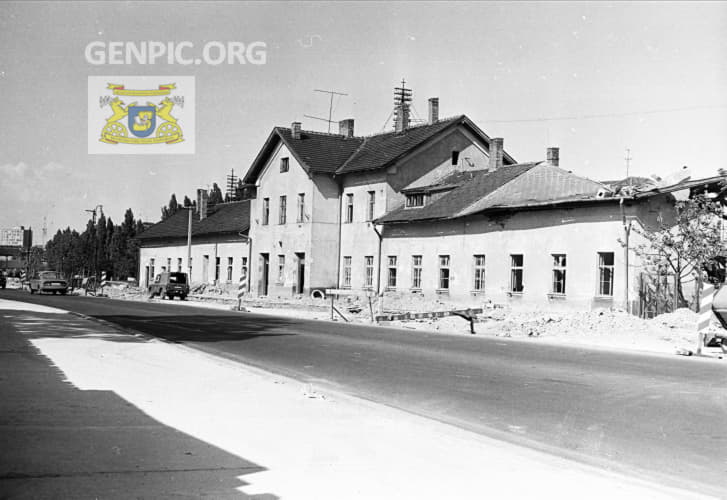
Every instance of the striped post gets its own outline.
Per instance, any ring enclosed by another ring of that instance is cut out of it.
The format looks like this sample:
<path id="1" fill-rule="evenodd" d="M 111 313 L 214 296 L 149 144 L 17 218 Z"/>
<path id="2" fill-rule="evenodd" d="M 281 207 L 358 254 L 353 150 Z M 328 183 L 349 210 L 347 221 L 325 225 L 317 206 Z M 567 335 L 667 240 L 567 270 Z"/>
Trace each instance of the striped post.
<path id="1" fill-rule="evenodd" d="M 105 294 L 104 293 L 104 287 L 106 286 L 107 282 L 107 275 L 106 271 L 102 271 L 101 276 L 101 295 Z"/>
<path id="2" fill-rule="evenodd" d="M 20 276 L 21 280 L 21 288 L 25 290 L 26 275 L 27 277 L 26 272 L 25 270 L 21 270 Z"/>
<path id="3" fill-rule="evenodd" d="M 247 278 L 245 270 L 243 269 L 239 282 L 237 295 L 238 301 L 238 310 L 242 310 L 242 299 L 245 294 L 247 290 Z"/>
<path id="4" fill-rule="evenodd" d="M 700 307 L 697 326 L 698 338 L 697 354 L 701 354 L 702 350 L 705 345 L 706 330 L 710 325 L 713 312 L 712 311 L 712 307 L 715 290 L 714 285 L 707 283 L 703 285 L 700 296 Z"/>

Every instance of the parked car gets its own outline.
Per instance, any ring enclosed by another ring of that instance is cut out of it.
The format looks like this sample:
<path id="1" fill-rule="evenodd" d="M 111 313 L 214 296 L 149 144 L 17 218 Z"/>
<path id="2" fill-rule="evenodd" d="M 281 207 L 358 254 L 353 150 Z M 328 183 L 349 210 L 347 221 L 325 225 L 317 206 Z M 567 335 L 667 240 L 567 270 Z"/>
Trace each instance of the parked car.
<path id="1" fill-rule="evenodd" d="M 189 293 L 189 286 L 187 277 L 187 273 L 179 272 L 164 272 L 156 276 L 155 281 L 147 288 L 151 297 L 158 296 L 162 298 L 167 297 L 172 301 L 175 295 L 184 301 Z"/>
<path id="2" fill-rule="evenodd" d="M 67 294 L 68 288 L 68 284 L 66 280 L 61 277 L 60 273 L 53 271 L 40 271 L 33 276 L 29 283 L 30 294 L 39 293 L 59 293 L 63 295 Z"/>
<path id="3" fill-rule="evenodd" d="M 2 272 L 0 272 L 0 288 L 5 290 L 7 281 L 5 274 Z"/>

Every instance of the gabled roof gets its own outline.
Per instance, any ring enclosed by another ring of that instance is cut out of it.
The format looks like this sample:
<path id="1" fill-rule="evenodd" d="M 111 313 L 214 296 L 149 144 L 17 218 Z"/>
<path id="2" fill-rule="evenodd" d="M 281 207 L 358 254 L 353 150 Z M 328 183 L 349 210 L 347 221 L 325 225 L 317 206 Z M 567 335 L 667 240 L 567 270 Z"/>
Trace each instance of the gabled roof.
<path id="1" fill-rule="evenodd" d="M 200 221 L 197 212 L 193 212 L 192 229 L 192 237 L 245 233 L 249 230 L 250 216 L 250 200 L 245 201 L 224 203 L 216 205 L 211 209 L 207 217 Z M 165 220 L 153 225 L 138 236 L 139 240 L 146 241 L 157 239 L 186 238 L 188 229 L 188 210 L 180 210 Z"/>
<path id="2" fill-rule="evenodd" d="M 450 177 L 443 180 L 441 184 L 450 184 L 455 175 L 461 177 L 459 186 L 420 208 L 406 208 L 402 206 L 389 212 L 375 222 L 384 223 L 445 219 L 454 218 L 461 212 L 477 201 L 495 191 L 534 167 L 536 163 L 525 163 L 503 167 L 493 172 L 485 170 L 478 170 L 467 172 L 463 175 L 459 172 Z"/>
<path id="3" fill-rule="evenodd" d="M 243 180 L 246 183 L 254 183 L 274 150 L 281 142 L 285 144 L 307 173 L 317 172 L 335 175 L 386 168 L 423 145 L 428 141 L 445 134 L 459 126 L 463 126 L 489 147 L 490 138 L 469 119 L 464 114 L 452 118 L 440 120 L 434 123 L 415 126 L 409 128 L 402 132 L 391 132 L 365 137 L 345 138 L 341 135 L 307 131 L 302 131 L 300 139 L 293 139 L 290 128 L 275 127 L 250 167 Z M 503 159 L 505 164 L 514 164 L 515 160 L 505 152 Z"/>
<path id="4" fill-rule="evenodd" d="M 537 207 L 569 202 L 596 201 L 598 192 L 606 189 L 603 184 L 578 176 L 544 162 L 532 162 L 502 167 L 494 172 L 484 171 L 469 171 L 470 179 L 460 178 L 460 185 L 421 208 L 406 208 L 402 206 L 386 214 L 375 222 L 382 224 L 414 221 L 452 219 L 493 209 Z M 454 176 L 441 181 L 445 183 L 452 183 Z M 461 172 L 456 175 L 462 176 Z"/>
<path id="5" fill-rule="evenodd" d="M 307 173 L 326 173 L 333 174 L 355 151 L 362 144 L 363 139 L 357 137 L 345 138 L 340 135 L 308 131 L 302 131 L 299 139 L 293 139 L 290 128 L 275 127 L 268 137 L 265 143 L 245 175 L 243 182 L 252 184 L 265 166 L 270 156 L 280 143 L 284 143 L 296 160 Z"/>

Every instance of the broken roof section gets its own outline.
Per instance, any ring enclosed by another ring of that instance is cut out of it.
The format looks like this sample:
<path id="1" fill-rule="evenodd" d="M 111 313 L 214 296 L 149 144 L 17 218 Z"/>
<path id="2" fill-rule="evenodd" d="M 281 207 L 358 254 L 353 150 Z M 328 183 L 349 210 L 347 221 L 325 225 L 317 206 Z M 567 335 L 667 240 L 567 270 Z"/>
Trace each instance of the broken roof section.
<path id="1" fill-rule="evenodd" d="M 336 175 L 387 168 L 415 150 L 461 126 L 471 133 L 484 145 L 489 148 L 490 138 L 465 115 L 460 115 L 452 118 L 439 120 L 433 123 L 410 127 L 401 132 L 391 132 L 365 137 L 345 137 L 341 135 L 307 131 L 301 131 L 300 138 L 294 138 L 290 128 L 275 127 L 250 167 L 244 178 L 245 183 L 254 183 L 272 154 L 282 141 L 307 173 L 325 173 Z M 508 153 L 503 153 L 504 164 L 514 164 L 515 160 Z"/>
<path id="2" fill-rule="evenodd" d="M 485 171 L 460 172 L 442 180 L 441 185 L 457 184 L 452 189 L 421 207 L 409 208 L 402 206 L 386 214 L 375 222 L 383 224 L 416 221 L 444 219 L 453 219 L 494 209 L 523 208 L 563 203 L 598 200 L 611 191 L 602 184 L 576 175 L 545 162 L 533 162 L 506 166 L 492 172 Z M 429 190 L 433 192 L 437 186 L 430 186 Z"/>

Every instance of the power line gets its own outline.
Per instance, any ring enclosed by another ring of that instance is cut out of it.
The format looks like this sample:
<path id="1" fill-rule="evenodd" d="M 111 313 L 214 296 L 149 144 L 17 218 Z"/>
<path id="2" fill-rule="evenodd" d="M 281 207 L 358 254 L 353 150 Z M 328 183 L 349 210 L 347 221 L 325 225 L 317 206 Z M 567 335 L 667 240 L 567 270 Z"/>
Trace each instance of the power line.
<path id="1" fill-rule="evenodd" d="M 527 119 L 495 120 L 480 120 L 486 123 L 517 123 L 536 122 L 559 121 L 604 118 L 653 114 L 667 113 L 700 109 L 714 109 L 727 108 L 727 104 L 722 105 L 705 105 L 685 107 L 673 108 L 617 113 L 611 113 L 584 115 L 579 115 L 555 117 L 547 117 Z"/>

